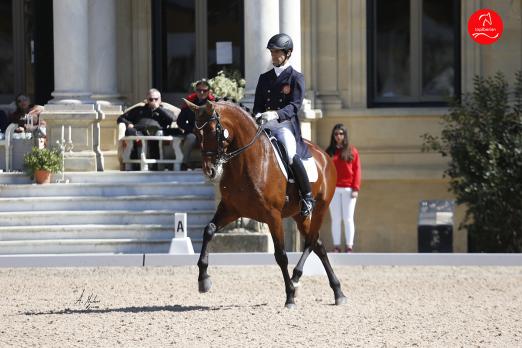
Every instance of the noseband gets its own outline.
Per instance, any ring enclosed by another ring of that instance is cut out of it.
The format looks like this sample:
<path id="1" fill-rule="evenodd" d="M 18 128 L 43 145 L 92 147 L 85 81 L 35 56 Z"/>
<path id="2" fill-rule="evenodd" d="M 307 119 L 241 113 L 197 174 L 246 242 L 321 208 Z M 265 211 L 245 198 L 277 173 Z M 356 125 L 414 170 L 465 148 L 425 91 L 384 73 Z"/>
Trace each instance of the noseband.
<path id="1" fill-rule="evenodd" d="M 220 121 L 220 115 L 214 110 L 210 118 L 201 126 L 195 125 L 195 126 L 198 131 L 203 129 L 206 126 L 212 121 L 216 121 L 216 137 L 217 147 L 216 151 L 202 151 L 202 155 L 211 157 L 212 156 L 216 157 L 216 164 L 223 164 L 228 162 L 234 157 L 238 155 L 250 147 L 257 139 L 260 135 L 262 131 L 262 127 L 258 127 L 258 129 L 253 139 L 246 145 L 229 153 L 226 152 L 225 148 L 224 143 L 228 136 L 224 136 L 226 130 L 222 125 Z"/>

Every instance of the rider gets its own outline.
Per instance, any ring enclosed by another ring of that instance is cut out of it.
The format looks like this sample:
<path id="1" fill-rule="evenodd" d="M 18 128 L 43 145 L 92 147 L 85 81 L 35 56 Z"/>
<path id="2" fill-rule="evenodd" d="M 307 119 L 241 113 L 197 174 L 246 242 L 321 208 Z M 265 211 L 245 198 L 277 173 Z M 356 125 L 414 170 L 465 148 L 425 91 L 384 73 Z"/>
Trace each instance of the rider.
<path id="1" fill-rule="evenodd" d="M 311 185 L 301 159 L 312 157 L 302 138 L 298 112 L 302 105 L 305 89 L 304 75 L 293 69 L 288 61 L 293 51 L 293 41 L 287 34 L 281 33 L 272 37 L 268 42 L 267 47 L 270 51 L 274 68 L 260 75 L 256 89 L 253 112 L 257 119 L 265 123 L 265 128 L 270 129 L 276 138 L 285 145 L 288 157 L 301 197 L 301 216 L 310 216 L 315 203 L 311 192 Z"/>

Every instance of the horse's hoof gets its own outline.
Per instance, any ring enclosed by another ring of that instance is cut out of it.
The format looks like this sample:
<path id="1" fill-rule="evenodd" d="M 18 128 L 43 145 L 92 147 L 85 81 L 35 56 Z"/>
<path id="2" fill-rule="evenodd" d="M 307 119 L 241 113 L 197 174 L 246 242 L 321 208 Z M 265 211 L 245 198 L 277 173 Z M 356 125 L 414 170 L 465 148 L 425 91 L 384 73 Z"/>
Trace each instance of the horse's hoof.
<path id="1" fill-rule="evenodd" d="M 285 306 L 288 309 L 296 309 L 297 307 L 295 303 L 286 303 Z"/>
<path id="2" fill-rule="evenodd" d="M 342 305 L 347 303 L 347 298 L 344 296 L 342 296 L 335 299 L 335 305 Z"/>
<path id="3" fill-rule="evenodd" d="M 198 281 L 199 288 L 199 292 L 201 293 L 205 293 L 209 291 L 211 289 L 212 285 L 210 278 L 205 278 L 205 279 Z"/>

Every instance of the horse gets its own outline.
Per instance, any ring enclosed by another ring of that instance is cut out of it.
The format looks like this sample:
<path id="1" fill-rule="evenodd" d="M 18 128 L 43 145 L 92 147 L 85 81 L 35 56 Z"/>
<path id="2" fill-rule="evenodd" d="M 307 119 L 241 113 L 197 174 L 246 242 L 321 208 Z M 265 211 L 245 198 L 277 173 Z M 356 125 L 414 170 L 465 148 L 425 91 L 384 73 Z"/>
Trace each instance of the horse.
<path id="1" fill-rule="evenodd" d="M 318 255 L 326 271 L 330 286 L 334 292 L 335 304 L 340 305 L 347 302 L 345 295 L 328 259 L 326 249 L 319 238 L 319 231 L 324 217 L 334 193 L 336 181 L 336 169 L 330 157 L 315 144 L 305 141 L 315 161 L 318 171 L 318 180 L 311 186 L 316 205 L 310 217 L 301 217 L 299 204 L 300 200 L 298 190 L 295 184 L 289 184 L 279 167 L 276 156 L 268 137 L 262 134 L 262 126 L 258 126 L 253 117 L 245 110 L 236 104 L 226 101 L 213 102 L 209 101 L 204 105 L 198 106 L 186 100 L 186 104 L 194 111 L 196 120 L 195 128 L 201 150 L 203 163 L 202 170 L 211 182 L 219 182 L 221 198 L 214 216 L 208 225 L 204 228 L 201 253 L 197 264 L 199 269 L 198 284 L 200 293 L 208 292 L 212 285 L 207 269 L 209 264 L 207 247 L 213 236 L 217 231 L 241 217 L 246 217 L 268 224 L 273 242 L 275 259 L 281 270 L 285 285 L 286 297 L 285 308 L 294 308 L 296 292 L 306 259 L 312 251 Z M 286 217 L 293 217 L 300 232 L 306 240 L 303 253 L 295 268 L 291 278 L 288 271 L 288 258 L 284 248 L 284 234 L 282 220 Z"/>

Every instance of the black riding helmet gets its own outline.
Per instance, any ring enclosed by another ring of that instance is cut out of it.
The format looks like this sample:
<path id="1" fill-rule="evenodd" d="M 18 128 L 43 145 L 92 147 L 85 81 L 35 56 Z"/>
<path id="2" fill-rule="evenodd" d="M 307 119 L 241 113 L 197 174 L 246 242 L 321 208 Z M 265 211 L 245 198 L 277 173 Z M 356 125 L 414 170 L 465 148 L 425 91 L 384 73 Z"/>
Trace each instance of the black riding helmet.
<path id="1" fill-rule="evenodd" d="M 286 53 L 291 50 L 293 50 L 293 44 L 292 40 L 289 35 L 282 33 L 274 35 L 270 39 L 267 45 L 267 49 L 278 49 L 282 50 Z"/>

